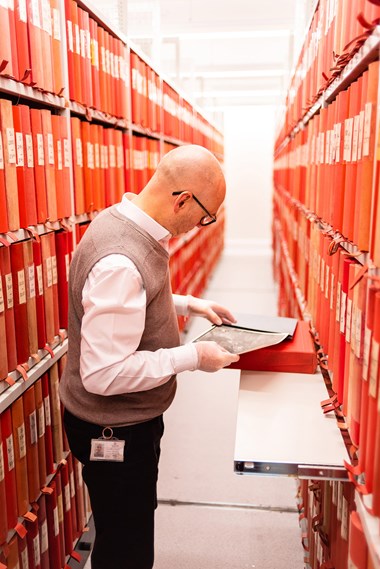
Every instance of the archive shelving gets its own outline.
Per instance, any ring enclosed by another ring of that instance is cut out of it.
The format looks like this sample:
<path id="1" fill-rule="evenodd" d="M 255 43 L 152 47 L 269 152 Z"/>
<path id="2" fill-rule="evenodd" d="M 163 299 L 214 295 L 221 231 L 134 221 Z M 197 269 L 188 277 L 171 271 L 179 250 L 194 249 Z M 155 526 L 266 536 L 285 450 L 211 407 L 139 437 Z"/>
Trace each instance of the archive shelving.
<path id="1" fill-rule="evenodd" d="M 380 463 L 379 367 L 378 363 L 380 290 L 379 225 L 379 153 L 379 88 L 380 10 L 377 2 L 331 2 L 320 0 L 316 5 L 289 88 L 284 115 L 279 123 L 274 153 L 273 234 L 275 276 L 279 284 L 279 314 L 309 320 L 319 355 L 329 397 L 321 403 L 321 413 L 334 413 L 350 457 L 345 464 L 348 478 L 346 482 L 311 480 L 300 482 L 298 500 L 306 568 L 380 568 L 380 513 L 379 509 Z"/>
<path id="2" fill-rule="evenodd" d="M 65 362 L 67 347 L 67 293 L 69 264 L 72 253 L 88 225 L 100 210 L 118 201 L 125 191 L 139 192 L 147 182 L 162 156 L 170 149 L 185 143 L 200 144 L 211 150 L 219 159 L 223 159 L 223 136 L 183 94 L 93 7 L 80 1 L 32 0 L 24 13 L 22 2 L 16 4 L 16 8 L 0 6 L 1 37 L 0 44 L 0 407 L 0 566 L 17 567 L 18 561 L 29 558 L 29 566 L 42 566 L 49 561 L 51 568 L 63 569 L 69 556 L 79 557 L 73 547 L 82 533 L 90 515 L 90 505 L 81 478 L 80 465 L 70 454 L 62 428 L 58 384 Z M 170 265 L 173 292 L 200 294 L 223 248 L 224 214 L 207 233 L 196 229 L 186 236 L 173 239 L 170 245 Z M 182 330 L 185 322 L 182 316 L 179 323 Z"/>

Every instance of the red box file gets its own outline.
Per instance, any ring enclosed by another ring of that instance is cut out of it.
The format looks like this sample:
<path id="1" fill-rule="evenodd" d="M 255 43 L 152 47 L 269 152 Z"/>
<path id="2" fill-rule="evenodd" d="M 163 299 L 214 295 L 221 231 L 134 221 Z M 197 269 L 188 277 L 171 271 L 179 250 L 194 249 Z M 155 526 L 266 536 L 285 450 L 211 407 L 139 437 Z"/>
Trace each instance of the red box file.
<path id="1" fill-rule="evenodd" d="M 12 428 L 12 420 L 11 409 L 7 408 L 1 415 L 0 419 L 1 427 L 1 433 L 4 444 L 4 450 L 3 454 L 4 464 L 4 470 L 6 494 L 6 505 L 8 530 L 16 527 L 18 515 L 17 490 L 16 480 L 15 459 L 14 442 Z"/>
<path id="2" fill-rule="evenodd" d="M 310 330 L 309 322 L 299 320 L 292 340 L 287 340 L 276 345 L 246 353 L 240 355 L 239 361 L 230 365 L 230 368 L 246 370 L 265 371 L 274 371 L 296 373 L 315 373 L 317 366 L 317 358 Z"/>

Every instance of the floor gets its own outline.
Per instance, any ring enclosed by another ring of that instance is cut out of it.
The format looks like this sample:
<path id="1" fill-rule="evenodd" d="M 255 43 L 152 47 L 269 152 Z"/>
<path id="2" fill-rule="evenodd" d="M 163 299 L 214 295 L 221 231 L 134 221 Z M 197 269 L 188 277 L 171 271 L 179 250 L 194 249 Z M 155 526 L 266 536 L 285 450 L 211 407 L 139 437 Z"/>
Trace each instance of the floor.
<path id="1" fill-rule="evenodd" d="M 199 372 L 185 372 L 178 377 L 178 389 L 175 401 L 165 415 L 165 434 L 163 438 L 158 490 L 159 504 L 156 516 L 156 554 L 155 569 L 241 569 L 245 568 L 268 569 L 303 569 L 303 558 L 295 497 L 296 481 L 289 478 L 239 476 L 233 473 L 234 444 L 239 374 L 238 370 L 222 370 L 214 374 Z M 233 311 L 276 315 L 276 293 L 271 270 L 271 258 L 262 256 L 225 256 L 221 259 L 204 296 L 223 304 Z M 208 327 L 208 322 L 196 317 L 191 323 L 183 341 L 189 341 Z"/>

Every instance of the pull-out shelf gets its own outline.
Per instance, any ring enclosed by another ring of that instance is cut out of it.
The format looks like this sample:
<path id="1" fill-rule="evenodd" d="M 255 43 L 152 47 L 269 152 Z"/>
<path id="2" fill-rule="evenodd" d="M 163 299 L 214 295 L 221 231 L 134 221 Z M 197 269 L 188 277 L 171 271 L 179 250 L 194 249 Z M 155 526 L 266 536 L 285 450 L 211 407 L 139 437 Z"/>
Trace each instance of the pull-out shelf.
<path id="1" fill-rule="evenodd" d="M 321 373 L 309 374 L 242 371 L 240 381 L 234 463 L 234 471 L 239 474 L 249 474 L 295 476 L 301 478 L 347 480 L 347 474 L 343 461 L 350 460 L 334 414 L 324 415 L 319 403 L 329 397 Z"/>

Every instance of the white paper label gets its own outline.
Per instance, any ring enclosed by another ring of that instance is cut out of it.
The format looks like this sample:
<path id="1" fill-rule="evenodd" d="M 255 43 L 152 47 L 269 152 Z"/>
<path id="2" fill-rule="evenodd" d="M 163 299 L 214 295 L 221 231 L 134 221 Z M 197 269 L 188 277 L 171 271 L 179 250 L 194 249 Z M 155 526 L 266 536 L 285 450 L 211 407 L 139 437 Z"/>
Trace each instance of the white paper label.
<path id="1" fill-rule="evenodd" d="M 62 142 L 61 140 L 57 140 L 57 159 L 58 165 L 57 163 L 58 169 L 58 170 L 62 170 L 63 168 L 62 146 Z"/>
<path id="2" fill-rule="evenodd" d="M 44 291 L 43 290 L 43 276 L 42 267 L 41 265 L 37 265 L 36 268 L 37 275 L 38 293 L 39 296 L 42 296 Z"/>
<path id="3" fill-rule="evenodd" d="M 43 136 L 40 132 L 36 134 L 37 142 L 37 163 L 40 167 L 45 165 L 44 154 L 44 149 Z"/>
<path id="4" fill-rule="evenodd" d="M 76 144 L 76 156 L 77 164 L 79 167 L 83 167 L 83 157 L 82 142 L 80 138 L 77 138 L 75 142 Z"/>
<path id="5" fill-rule="evenodd" d="M 16 151 L 15 134 L 14 129 L 10 127 L 6 128 L 7 141 L 8 155 L 8 162 L 11 164 L 16 164 Z"/>
<path id="6" fill-rule="evenodd" d="M 27 23 L 27 13 L 26 0 L 18 0 L 18 15 L 21 22 Z"/>
<path id="7" fill-rule="evenodd" d="M 36 410 L 34 410 L 29 416 L 30 437 L 30 440 L 32 445 L 36 444 L 38 440 L 37 425 L 37 417 Z"/>
<path id="8" fill-rule="evenodd" d="M 37 535 L 33 540 L 33 554 L 34 562 L 35 566 L 36 566 L 40 565 L 41 559 L 41 557 L 39 535 Z"/>
<path id="9" fill-rule="evenodd" d="M 336 321 L 339 322 L 340 322 L 340 314 L 341 296 L 341 284 L 338 280 L 337 286 L 336 305 Z"/>
<path id="10" fill-rule="evenodd" d="M 53 285 L 56 285 L 58 283 L 57 266 L 56 256 L 55 255 L 51 257 L 52 265 L 52 281 Z"/>
<path id="11" fill-rule="evenodd" d="M 41 550 L 41 554 L 45 553 L 48 549 L 48 534 L 47 521 L 45 520 L 41 526 L 40 529 L 40 536 Z"/>
<path id="12" fill-rule="evenodd" d="M 6 439 L 7 458 L 8 464 L 8 471 L 14 470 L 15 466 L 15 458 L 14 449 L 13 436 L 12 434 L 7 438 Z"/>
<path id="13" fill-rule="evenodd" d="M 95 168 L 100 168 L 100 148 L 99 143 L 95 143 L 94 146 L 94 152 Z"/>
<path id="14" fill-rule="evenodd" d="M 61 41 L 61 29 L 60 14 L 58 9 L 54 8 L 53 7 L 52 13 L 53 11 L 53 36 L 55 40 L 60 41 Z"/>
<path id="15" fill-rule="evenodd" d="M 72 52 L 74 52 L 73 30 L 72 26 L 72 22 L 69 20 L 67 20 L 67 28 L 68 46 L 68 50 Z"/>
<path id="16" fill-rule="evenodd" d="M 39 4 L 39 0 L 31 0 L 32 14 L 32 21 L 33 25 L 39 28 L 41 28 L 40 11 Z"/>
<path id="17" fill-rule="evenodd" d="M 343 495 L 342 498 L 342 515 L 341 532 L 341 536 L 346 542 L 348 539 L 349 517 L 348 508 L 348 503 L 345 497 Z"/>
<path id="18" fill-rule="evenodd" d="M 359 116 L 359 123 L 358 144 L 358 154 L 357 159 L 360 161 L 363 155 L 363 148 L 364 128 L 364 120 L 365 114 L 364 110 L 361 110 Z"/>
<path id="19" fill-rule="evenodd" d="M 35 272 L 34 265 L 30 265 L 27 270 L 28 270 L 28 290 L 29 298 L 33 298 L 36 296 L 35 279 Z"/>
<path id="20" fill-rule="evenodd" d="M 25 274 L 23 269 L 17 272 L 18 283 L 19 303 L 20 305 L 26 303 L 26 293 L 25 278 Z"/>
<path id="21" fill-rule="evenodd" d="M 27 167 L 32 168 L 34 167 L 33 143 L 32 137 L 33 136 L 29 134 L 25 134 L 26 150 L 27 163 Z"/>
<path id="22" fill-rule="evenodd" d="M 75 498 L 76 493 L 75 492 L 75 486 L 74 473 L 72 470 L 70 473 L 70 488 L 71 498 Z"/>
<path id="23" fill-rule="evenodd" d="M 63 139 L 63 144 L 64 162 L 64 167 L 70 167 L 70 157 L 69 146 L 69 142 L 67 138 Z"/>
<path id="24" fill-rule="evenodd" d="M 21 552 L 21 557 L 22 569 L 29 569 L 29 567 L 28 552 L 27 547 L 25 547 Z"/>
<path id="25" fill-rule="evenodd" d="M 380 344 L 373 338 L 372 339 L 371 360 L 369 370 L 369 395 L 375 398 L 376 396 L 377 378 L 379 359 Z"/>
<path id="26" fill-rule="evenodd" d="M 78 53 L 76 54 L 81 55 L 80 35 L 79 27 L 78 24 L 74 24 L 75 42 L 75 53 Z"/>
<path id="27" fill-rule="evenodd" d="M 363 358 L 362 378 L 366 381 L 368 380 L 369 362 L 369 356 L 372 337 L 372 332 L 370 328 L 366 327 L 364 337 Z"/>
<path id="28" fill-rule="evenodd" d="M 47 287 L 51 287 L 53 283 L 52 268 L 52 259 L 53 258 L 49 257 L 47 258 L 46 259 L 46 273 Z"/>
<path id="29" fill-rule="evenodd" d="M 346 311 L 346 305 L 347 295 L 346 293 L 342 291 L 341 294 L 340 316 L 340 331 L 343 335 L 345 333 L 345 329 Z"/>
<path id="30" fill-rule="evenodd" d="M 26 454 L 26 443 L 25 430 L 25 426 L 23 422 L 17 429 L 18 440 L 19 448 L 19 459 L 23 458 Z"/>
<path id="31" fill-rule="evenodd" d="M 54 155 L 54 142 L 52 133 L 47 133 L 47 138 L 48 158 L 48 162 L 50 165 L 54 165 L 55 164 Z"/>
<path id="32" fill-rule="evenodd" d="M 68 252 L 66 255 L 65 253 L 65 260 L 66 278 L 67 283 L 69 279 L 69 274 L 70 256 Z"/>
<path id="33" fill-rule="evenodd" d="M 344 161 L 349 162 L 351 161 L 352 148 L 353 128 L 354 119 L 353 118 L 349 118 L 345 120 L 344 125 L 345 130 L 344 137 L 344 152 L 343 157 Z"/>
<path id="34" fill-rule="evenodd" d="M 3 313 L 5 309 L 5 305 L 3 292 L 2 281 L 0 276 L 0 313 Z"/>
<path id="35" fill-rule="evenodd" d="M 340 157 L 341 137 L 342 123 L 337 123 L 334 128 L 335 132 L 335 162 L 338 163 L 340 162 Z"/>
<path id="36" fill-rule="evenodd" d="M 348 298 L 347 299 L 346 322 L 346 340 L 349 344 L 351 341 L 351 331 L 352 311 L 352 299 Z"/>
<path id="37" fill-rule="evenodd" d="M 4 159 L 3 144 L 2 133 L 0 130 L 0 169 L 3 170 L 4 170 L 5 165 L 4 164 Z"/>
<path id="38" fill-rule="evenodd" d="M 65 485 L 64 490 L 64 491 L 65 511 L 68 512 L 71 510 L 71 501 L 70 488 L 69 483 Z"/>
<path id="39" fill-rule="evenodd" d="M 357 308 L 356 314 L 355 327 L 355 354 L 357 358 L 361 358 L 362 342 L 362 334 L 363 318 L 363 314 L 361 309 Z"/>
<path id="40" fill-rule="evenodd" d="M 23 167 L 25 165 L 24 160 L 24 151 L 23 136 L 21 132 L 17 132 L 15 133 L 16 139 L 16 148 L 17 162 L 17 166 L 21 166 Z"/>
<path id="41" fill-rule="evenodd" d="M 54 534 L 56 538 L 59 534 L 59 522 L 58 511 L 58 507 L 56 506 L 53 511 L 54 527 Z"/>
<path id="42" fill-rule="evenodd" d="M 94 169 L 94 146 L 91 142 L 87 142 L 87 160 L 88 168 L 93 169 Z"/>
<path id="43" fill-rule="evenodd" d="M 0 482 L 2 482 L 4 480 L 5 476 L 4 455 L 3 454 L 3 443 L 1 440 L 0 445 Z"/>
<path id="44" fill-rule="evenodd" d="M 44 436 L 45 432 L 45 417 L 44 406 L 42 403 L 38 409 L 38 437 L 41 438 Z"/>
<path id="45" fill-rule="evenodd" d="M 48 394 L 44 399 L 45 420 L 46 427 L 47 426 L 51 426 L 51 417 L 50 402 L 50 398 Z"/>
<path id="46" fill-rule="evenodd" d="M 371 131 L 372 103 L 368 102 L 365 106 L 364 124 L 363 145 L 363 157 L 369 156 L 370 152 L 370 139 Z"/>
<path id="47" fill-rule="evenodd" d="M 356 115 L 354 118 L 353 134 L 352 151 L 352 158 L 351 158 L 353 162 L 356 162 L 358 158 L 358 152 L 359 134 L 359 130 L 360 116 Z"/>

